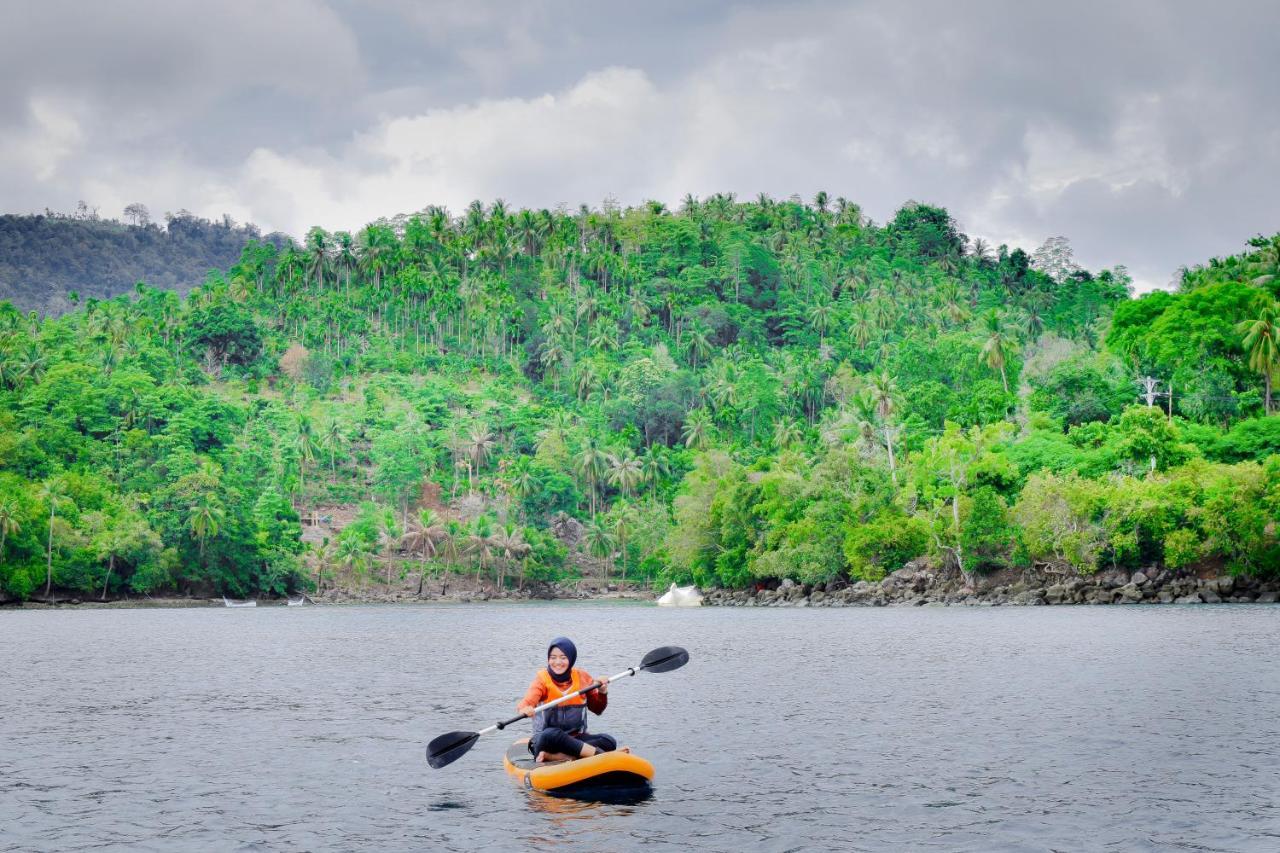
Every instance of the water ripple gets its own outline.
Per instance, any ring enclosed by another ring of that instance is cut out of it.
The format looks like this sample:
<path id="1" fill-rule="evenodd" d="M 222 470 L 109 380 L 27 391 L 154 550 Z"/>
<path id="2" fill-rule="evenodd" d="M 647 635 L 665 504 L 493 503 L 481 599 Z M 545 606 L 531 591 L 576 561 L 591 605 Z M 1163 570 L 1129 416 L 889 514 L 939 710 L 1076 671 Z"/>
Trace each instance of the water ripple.
<path id="1" fill-rule="evenodd" d="M 1280 699 L 1280 609 L 1267 607 L 672 611 L 600 605 L 151 611 L 9 611 L 0 619 L 0 851 L 87 850 L 621 850 L 794 851 L 819 849 L 953 851 L 1149 850 L 1280 851 L 1280 783 L 1273 767 Z M 525 792 L 500 770 L 506 736 L 488 737 L 450 768 L 431 772 L 422 760 L 422 744 L 442 731 L 473 728 L 508 714 L 539 661 L 545 639 L 566 632 L 578 639 L 585 666 L 597 675 L 623 668 L 649 648 L 675 642 L 691 649 L 692 663 L 675 674 L 630 678 L 616 687 L 602 726 L 655 762 L 655 797 L 637 804 L 578 803 Z"/>

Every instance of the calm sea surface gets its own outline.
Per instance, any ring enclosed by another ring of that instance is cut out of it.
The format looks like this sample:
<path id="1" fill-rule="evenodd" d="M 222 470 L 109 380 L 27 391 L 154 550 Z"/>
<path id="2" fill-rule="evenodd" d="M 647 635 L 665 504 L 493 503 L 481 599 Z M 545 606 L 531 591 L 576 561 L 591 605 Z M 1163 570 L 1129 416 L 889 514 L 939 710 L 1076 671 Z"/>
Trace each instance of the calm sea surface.
<path id="1" fill-rule="evenodd" d="M 809 850 L 1280 850 L 1280 606 L 1199 607 L 768 610 L 557 604 L 539 605 L 0 612 L 0 851 L 61 850 Z M 619 681 L 594 729 L 613 733 L 655 763 L 655 796 L 636 805 L 579 804 L 528 794 L 505 776 L 500 761 L 511 734 L 489 735 L 455 765 L 433 772 L 422 759 L 425 742 L 446 730 L 478 728 L 511 713 L 551 637 L 564 632 L 579 642 L 580 664 L 597 676 L 623 670 L 656 645 L 683 644 L 693 659 L 683 670 Z"/>

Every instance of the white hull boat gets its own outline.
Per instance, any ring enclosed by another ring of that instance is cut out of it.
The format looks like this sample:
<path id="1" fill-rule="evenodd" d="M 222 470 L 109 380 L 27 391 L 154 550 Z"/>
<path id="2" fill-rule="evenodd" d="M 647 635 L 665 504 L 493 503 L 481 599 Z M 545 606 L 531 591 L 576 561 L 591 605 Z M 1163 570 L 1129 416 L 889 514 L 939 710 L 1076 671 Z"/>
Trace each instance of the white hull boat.
<path id="1" fill-rule="evenodd" d="M 694 607 L 701 606 L 703 597 L 695 585 L 680 587 L 672 583 L 668 591 L 657 600 L 658 606 L 677 607 Z"/>

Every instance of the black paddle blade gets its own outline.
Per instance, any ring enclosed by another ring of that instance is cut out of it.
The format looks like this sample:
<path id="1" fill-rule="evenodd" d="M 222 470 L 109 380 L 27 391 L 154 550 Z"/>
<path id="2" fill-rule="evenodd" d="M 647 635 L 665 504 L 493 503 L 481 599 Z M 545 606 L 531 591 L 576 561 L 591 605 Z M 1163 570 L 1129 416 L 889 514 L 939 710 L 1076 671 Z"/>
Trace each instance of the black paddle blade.
<path id="1" fill-rule="evenodd" d="M 668 646 L 655 649 L 644 656 L 640 669 L 656 673 L 668 672 L 680 668 L 688 662 L 689 658 L 688 652 L 680 647 Z"/>
<path id="2" fill-rule="evenodd" d="M 455 761 L 467 752 L 481 736 L 475 732 L 455 731 L 439 736 L 432 740 L 426 748 L 426 756 L 429 766 L 434 769 L 439 769 Z"/>

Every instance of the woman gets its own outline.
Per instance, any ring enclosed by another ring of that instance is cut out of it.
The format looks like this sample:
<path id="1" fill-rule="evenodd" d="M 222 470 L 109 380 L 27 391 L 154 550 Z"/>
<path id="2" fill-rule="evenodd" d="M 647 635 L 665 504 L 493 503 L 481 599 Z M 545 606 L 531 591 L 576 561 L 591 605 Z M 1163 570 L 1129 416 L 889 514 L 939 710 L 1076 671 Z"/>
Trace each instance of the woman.
<path id="1" fill-rule="evenodd" d="M 548 646 L 546 668 L 537 672 L 527 692 L 517 706 L 517 712 L 533 718 L 533 733 L 529 743 L 530 751 L 535 754 L 537 762 L 571 760 L 617 749 L 616 740 L 607 734 L 588 734 L 587 711 L 601 715 L 608 704 L 608 678 L 602 679 L 599 687 L 589 693 L 575 697 L 555 707 L 534 713 L 537 706 L 575 692 L 593 683 L 591 676 L 584 671 L 573 667 L 577 654 L 575 644 L 566 637 L 557 637 Z"/>

